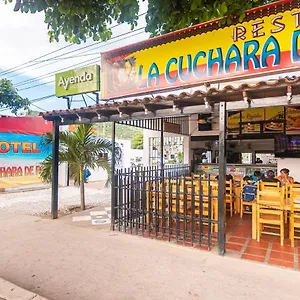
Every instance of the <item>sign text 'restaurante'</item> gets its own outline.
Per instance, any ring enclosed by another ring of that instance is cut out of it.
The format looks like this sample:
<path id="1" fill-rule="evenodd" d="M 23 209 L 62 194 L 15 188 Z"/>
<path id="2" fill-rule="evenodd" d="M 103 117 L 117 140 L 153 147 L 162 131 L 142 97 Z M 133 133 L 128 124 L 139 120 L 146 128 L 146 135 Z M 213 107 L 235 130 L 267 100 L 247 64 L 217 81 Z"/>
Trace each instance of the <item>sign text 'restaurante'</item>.
<path id="1" fill-rule="evenodd" d="M 264 69 L 279 66 L 281 61 L 287 53 L 282 52 L 281 45 L 275 36 L 286 29 L 286 25 L 283 21 L 283 16 L 279 15 L 272 18 L 268 27 L 270 30 L 266 33 L 264 20 L 253 21 L 251 31 L 252 40 L 245 41 L 241 49 L 234 43 L 246 40 L 247 28 L 241 25 L 233 27 L 232 36 L 233 43 L 229 48 L 225 50 L 220 47 L 206 51 L 200 50 L 202 45 L 199 45 L 199 52 L 193 55 L 188 53 L 186 56 L 170 57 L 165 65 L 164 70 L 160 70 L 158 66 L 154 61 L 146 71 L 143 65 L 138 65 L 139 88 L 143 88 L 153 86 L 159 86 L 162 79 L 160 75 L 164 74 L 163 80 L 170 84 L 174 83 L 179 80 L 184 83 L 190 81 L 191 77 L 199 79 L 225 74 L 248 71 L 250 69 Z M 292 63 L 296 63 L 300 62 L 299 43 L 300 29 L 292 32 L 290 39 L 290 44 L 289 59 Z M 300 11 L 290 12 L 294 18 L 294 23 L 295 29 L 300 28 Z M 268 36 L 261 46 L 258 37 Z M 147 76 L 146 80 L 141 77 L 146 72 Z"/>

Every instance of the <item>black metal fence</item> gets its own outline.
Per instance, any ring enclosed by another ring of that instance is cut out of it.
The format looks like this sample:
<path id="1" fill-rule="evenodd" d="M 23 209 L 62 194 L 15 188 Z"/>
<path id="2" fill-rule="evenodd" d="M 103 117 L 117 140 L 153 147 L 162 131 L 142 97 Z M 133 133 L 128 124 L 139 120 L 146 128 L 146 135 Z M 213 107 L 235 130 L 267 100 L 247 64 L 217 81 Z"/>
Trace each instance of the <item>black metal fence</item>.
<path id="1" fill-rule="evenodd" d="M 206 245 L 209 249 L 212 244 L 216 244 L 218 236 L 218 209 L 217 204 L 218 200 L 217 181 L 214 181 L 210 178 L 203 179 L 199 176 L 191 176 L 190 167 L 186 165 L 172 166 L 166 167 L 162 170 L 156 167 L 149 167 L 133 169 L 117 170 L 114 176 L 114 187 L 112 197 L 112 221 L 113 229 L 133 234 L 176 242 L 194 246 L 202 246 Z"/>

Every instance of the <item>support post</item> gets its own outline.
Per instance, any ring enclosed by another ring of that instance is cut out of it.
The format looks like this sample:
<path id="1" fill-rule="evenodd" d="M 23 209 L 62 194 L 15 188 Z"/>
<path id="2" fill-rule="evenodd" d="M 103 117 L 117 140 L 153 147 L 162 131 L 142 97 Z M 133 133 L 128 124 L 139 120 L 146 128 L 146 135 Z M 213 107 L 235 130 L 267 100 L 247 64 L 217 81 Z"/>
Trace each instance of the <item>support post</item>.
<path id="1" fill-rule="evenodd" d="M 116 126 L 116 122 L 113 122 L 112 125 L 112 144 L 111 171 L 111 230 L 114 230 L 115 218 L 115 214 L 116 210 L 115 208 L 116 204 L 115 181 L 115 163 L 116 159 L 115 156 L 116 148 L 115 144 Z"/>
<path id="2" fill-rule="evenodd" d="M 51 175 L 52 181 L 52 185 L 51 204 L 51 213 L 52 219 L 57 219 L 58 217 L 58 174 L 59 154 L 59 121 L 54 119 L 53 124 L 53 131 L 52 152 L 52 177 Z"/>
<path id="3" fill-rule="evenodd" d="M 163 173 L 164 163 L 164 152 L 163 154 L 164 150 L 164 120 L 162 117 L 161 121 L 161 125 L 160 140 L 160 168 Z"/>
<path id="4" fill-rule="evenodd" d="M 225 247 L 225 218 L 226 208 L 225 203 L 226 183 L 226 128 L 227 120 L 226 102 L 220 102 L 219 107 L 219 172 L 218 187 L 219 185 L 218 192 L 218 243 L 219 255 L 224 255 L 226 250 Z"/>

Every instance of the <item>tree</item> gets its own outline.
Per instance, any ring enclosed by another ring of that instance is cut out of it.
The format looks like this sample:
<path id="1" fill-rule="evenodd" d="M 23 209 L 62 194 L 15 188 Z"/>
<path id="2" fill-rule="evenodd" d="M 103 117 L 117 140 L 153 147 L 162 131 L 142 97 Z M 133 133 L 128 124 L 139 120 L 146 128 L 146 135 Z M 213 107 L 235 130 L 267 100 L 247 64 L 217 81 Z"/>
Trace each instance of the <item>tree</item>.
<path id="1" fill-rule="evenodd" d="M 89 37 L 93 37 L 93 41 L 104 40 L 108 40 L 112 34 L 109 26 L 113 21 L 130 24 L 132 29 L 136 27 L 139 15 L 140 4 L 139 0 L 86 0 L 82 1 L 74 0 L 15 0 L 14 11 L 29 12 L 34 13 L 43 11 L 45 14 L 45 22 L 48 26 L 49 31 L 50 41 L 58 41 L 61 34 L 67 42 L 78 43 L 85 41 Z M 166 33 L 225 16 L 230 16 L 238 14 L 242 17 L 245 10 L 268 3 L 278 1 L 276 0 L 242 0 L 238 1 L 232 0 L 180 0 L 174 1 L 148 0 L 148 8 L 146 16 L 146 32 L 150 32 L 152 36 Z M 2 0 L 6 3 L 13 2 L 13 0 Z M 226 19 L 230 23 L 230 17 Z"/>
<path id="2" fill-rule="evenodd" d="M 137 127 L 120 124 L 116 124 L 116 139 L 125 140 L 131 140 L 133 136 L 134 136 L 143 132 L 142 128 L 137 128 Z M 112 132 L 112 123 L 110 122 L 103 122 L 105 123 L 101 123 L 95 124 L 95 127 L 97 135 L 102 137 L 111 138 Z"/>
<path id="3" fill-rule="evenodd" d="M 110 177 L 110 160 L 104 153 L 112 153 L 113 144 L 110 140 L 101 138 L 98 139 L 93 136 L 93 125 L 79 125 L 74 132 L 60 132 L 59 163 L 67 162 L 70 168 L 70 175 L 80 187 L 81 210 L 85 210 L 85 196 L 84 173 L 86 169 L 92 169 L 101 168 L 106 169 Z M 40 176 L 43 181 L 47 182 L 51 182 L 52 159 L 52 155 L 49 155 L 41 164 L 41 169 Z M 48 133 L 44 137 L 42 141 L 42 147 L 47 151 L 52 142 L 52 134 Z M 116 144 L 116 161 L 119 160 L 121 152 L 120 148 Z"/>
<path id="4" fill-rule="evenodd" d="M 35 111 L 30 109 L 29 108 L 26 114 L 26 116 L 39 116 L 40 111 L 39 113 L 39 111 Z"/>
<path id="5" fill-rule="evenodd" d="M 131 139 L 131 148 L 134 149 L 143 149 L 143 134 L 144 133 L 140 132 Z"/>
<path id="6" fill-rule="evenodd" d="M 19 96 L 11 81 L 10 81 L 6 79 L 1 79 L 0 82 L 0 107 L 3 108 L 9 109 L 15 114 L 16 114 L 18 110 L 23 109 L 27 110 L 29 107 L 30 102 L 27 98 L 23 98 Z"/>

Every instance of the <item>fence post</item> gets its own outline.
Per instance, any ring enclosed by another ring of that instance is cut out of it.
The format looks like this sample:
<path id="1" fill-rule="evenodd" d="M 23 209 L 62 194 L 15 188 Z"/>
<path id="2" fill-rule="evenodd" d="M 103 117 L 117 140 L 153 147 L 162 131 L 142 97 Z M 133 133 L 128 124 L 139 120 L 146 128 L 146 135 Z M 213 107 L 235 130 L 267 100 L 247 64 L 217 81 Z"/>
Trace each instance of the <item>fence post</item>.
<path id="1" fill-rule="evenodd" d="M 51 209 L 51 213 L 52 219 L 57 219 L 58 217 L 58 174 L 59 154 L 59 121 L 54 119 L 53 124 L 53 132 L 52 153 L 52 180 Z"/>
<path id="2" fill-rule="evenodd" d="M 227 126 L 226 117 L 226 102 L 220 102 L 219 111 L 219 164 L 218 195 L 218 246 L 220 255 L 224 255 L 226 250 L 225 247 L 225 208 L 226 210 L 225 203 L 225 192 L 226 170 L 226 124 Z"/>
<path id="3" fill-rule="evenodd" d="M 115 140 L 116 128 L 116 124 L 114 121 L 112 124 L 112 149 L 111 168 L 111 230 L 114 230 L 115 220 L 116 203 L 115 192 L 115 161 L 116 149 Z"/>

